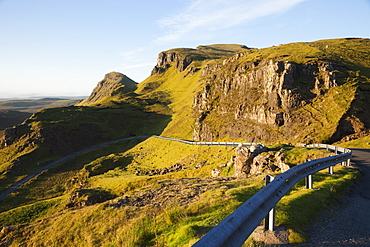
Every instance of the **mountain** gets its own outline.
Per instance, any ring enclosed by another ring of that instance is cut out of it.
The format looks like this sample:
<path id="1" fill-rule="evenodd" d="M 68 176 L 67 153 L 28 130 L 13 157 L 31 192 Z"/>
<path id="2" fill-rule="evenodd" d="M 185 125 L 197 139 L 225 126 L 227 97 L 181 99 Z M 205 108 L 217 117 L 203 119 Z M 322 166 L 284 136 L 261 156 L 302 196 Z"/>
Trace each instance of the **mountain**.
<path id="1" fill-rule="evenodd" d="M 369 39 L 347 38 L 349 39 L 323 40 L 314 42 L 289 44 L 263 49 L 251 49 L 240 46 L 241 50 L 231 57 L 229 53 L 227 58 L 220 56 L 210 62 L 204 54 L 205 51 L 223 50 L 214 46 L 192 49 L 175 49 L 159 54 L 158 61 L 149 78 L 139 86 L 153 92 L 166 90 L 167 84 L 175 84 L 166 78 L 175 78 L 188 86 L 197 85 L 196 93 L 192 95 L 192 102 L 186 106 L 192 109 L 192 113 L 181 119 L 192 119 L 192 139 L 205 141 L 240 138 L 251 141 L 269 143 L 281 142 L 304 143 L 319 142 L 331 143 L 342 140 L 348 140 L 367 135 L 370 124 L 368 83 L 370 78 Z M 159 84 L 157 78 L 164 81 Z"/>
<path id="2" fill-rule="evenodd" d="M 269 165 L 255 173 L 272 172 L 273 161 L 279 160 L 286 165 L 295 165 L 306 160 L 325 156 L 327 153 L 315 150 L 308 151 L 285 143 L 333 142 L 367 136 L 369 128 L 370 39 L 347 38 L 288 44 L 262 49 L 233 44 L 221 44 L 168 50 L 160 53 L 150 76 L 138 85 L 122 73 L 113 72 L 106 74 L 88 98 L 75 105 L 41 110 L 19 125 L 5 130 L 0 145 L 0 191 L 4 190 L 27 175 L 56 160 L 94 145 L 127 137 L 159 135 L 176 138 L 206 141 L 230 141 L 261 142 L 269 145 L 270 151 L 261 154 L 259 161 Z M 238 153 L 230 147 L 188 146 L 182 143 L 147 136 L 142 140 L 127 140 L 82 153 L 45 171 L 0 202 L 0 224 L 6 228 L 0 233 L 0 240 L 39 246 L 48 244 L 54 246 L 85 245 L 150 246 L 159 245 L 178 246 L 191 244 L 234 209 L 263 186 L 262 175 L 253 175 L 245 179 L 234 177 L 234 162 Z M 343 179 L 341 186 L 347 186 L 357 174 L 338 168 Z M 297 217 L 291 214 L 278 218 L 280 224 L 285 224 L 299 235 L 299 231 L 289 224 L 289 217 Z M 325 198 L 318 201 L 334 198 L 331 189 Z M 287 208 L 303 204 L 284 202 Z M 219 171 L 220 177 L 211 177 L 213 169 Z M 323 183 L 335 178 L 320 178 Z"/>
<path id="3" fill-rule="evenodd" d="M 86 105 L 86 106 L 98 104 L 98 102 L 103 100 L 108 97 L 111 97 L 120 92 L 127 92 L 132 91 L 137 88 L 137 83 L 125 75 L 115 72 L 110 73 L 106 74 L 104 79 L 98 83 L 89 97 L 76 104 L 82 106 Z"/>
<path id="4" fill-rule="evenodd" d="M 365 39 L 344 39 L 342 40 L 331 40 L 308 43 L 290 44 L 264 49 L 247 51 L 236 55 L 220 63 L 206 66 L 202 71 L 202 75 L 205 85 L 195 98 L 195 110 L 197 119 L 193 138 L 208 141 L 228 137 L 235 139 L 240 138 L 270 143 L 278 141 L 297 142 L 333 142 L 359 135 L 370 127 L 368 82 L 369 78 L 369 56 L 368 52 L 369 40 Z"/>

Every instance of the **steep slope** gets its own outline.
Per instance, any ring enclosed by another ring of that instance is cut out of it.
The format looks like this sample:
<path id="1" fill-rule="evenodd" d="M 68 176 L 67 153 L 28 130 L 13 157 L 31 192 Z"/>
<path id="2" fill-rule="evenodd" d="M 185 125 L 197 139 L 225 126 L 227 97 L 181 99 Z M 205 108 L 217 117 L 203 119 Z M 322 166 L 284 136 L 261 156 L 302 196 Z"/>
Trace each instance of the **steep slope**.
<path id="1" fill-rule="evenodd" d="M 202 73 L 202 79 L 205 83 L 204 89 L 196 95 L 194 107 L 197 119 L 194 130 L 194 139 L 203 140 L 214 140 L 226 138 L 235 139 L 239 138 L 270 143 L 279 141 L 292 142 L 332 142 L 340 140 L 350 135 L 359 135 L 370 127 L 369 111 L 368 107 L 370 74 L 370 39 L 339 39 L 286 45 L 241 53 L 220 63 L 206 66 Z M 358 63 L 353 62 L 358 58 Z"/>
<path id="2" fill-rule="evenodd" d="M 127 92 L 132 91 L 136 89 L 137 83 L 125 75 L 120 73 L 115 72 L 111 72 L 106 74 L 103 80 L 98 83 L 89 97 L 76 104 L 78 106 L 86 106 L 95 105 L 106 98 L 108 98 L 118 94 Z"/>
<path id="3" fill-rule="evenodd" d="M 54 160 L 93 145 L 130 136 L 160 134 L 170 119 L 168 115 L 152 112 L 145 109 L 146 106 L 156 104 L 152 102 L 145 105 L 140 101 L 135 101 L 133 93 L 136 84 L 123 75 L 116 73 L 110 73 L 97 85 L 103 92 L 95 91 L 89 99 L 79 104 L 83 105 L 44 109 L 34 114 L 20 125 L 5 129 L 4 134 L 0 142 L 1 153 L 0 160 L 0 189 L 3 190 L 17 181 L 36 170 L 41 166 L 49 163 Z M 88 107 L 87 103 L 93 105 Z"/>
<path id="4" fill-rule="evenodd" d="M 89 99 L 76 106 L 48 109 L 36 113 L 23 124 L 5 131 L 0 159 L 0 189 L 4 189 L 31 172 L 55 159 L 94 144 L 129 136 L 159 134 L 171 137 L 206 140 L 237 140 L 275 142 L 328 141 L 345 137 L 352 133 L 360 135 L 368 128 L 369 70 L 369 39 L 340 39 L 305 43 L 297 43 L 262 49 L 251 49 L 241 45 L 220 45 L 200 46 L 195 49 L 174 49 L 160 53 L 151 75 L 134 89 L 110 82 L 119 82 L 122 75 L 106 78 L 100 83 Z M 262 175 L 241 180 L 233 178 L 233 157 L 236 151 L 229 147 L 199 147 L 153 138 L 142 141 L 130 141 L 118 143 L 86 153 L 44 172 L 0 203 L 2 225 L 16 225 L 0 232 L 1 241 L 11 241 L 15 244 L 62 246 L 72 245 L 81 246 L 125 245 L 148 246 L 178 246 L 191 244 L 260 188 L 263 184 Z M 355 174 L 342 168 L 338 172 L 343 180 L 337 192 L 346 187 Z M 287 157 L 303 150 L 289 145 L 271 146 L 271 157 L 283 146 L 287 151 Z M 294 165 L 308 158 L 322 157 L 325 153 L 305 153 L 289 165 Z M 148 171 L 162 171 L 173 167 L 182 168 L 162 175 L 141 175 Z M 327 196 L 314 201 L 321 202 L 333 198 L 333 189 L 328 190 Z M 325 183 L 339 177 L 329 177 L 319 176 L 318 182 Z M 223 177 L 209 178 L 213 169 L 218 169 Z M 279 221 L 282 225 L 291 219 L 284 215 Z M 298 194 L 310 192 L 299 190 Z"/>
<path id="5" fill-rule="evenodd" d="M 208 63 L 214 64 L 238 52 L 249 51 L 248 47 L 241 45 L 236 45 L 216 44 L 218 45 L 200 46 L 195 49 L 185 48 L 180 48 L 162 52 L 158 55 L 157 64 L 152 71 L 152 75 L 138 85 L 137 93 L 143 95 L 142 98 L 166 98 L 168 105 L 172 113 L 172 120 L 162 134 L 167 136 L 191 139 L 194 126 L 194 115 L 193 108 L 194 98 L 197 92 L 203 87 L 204 83 L 202 79 L 202 72 Z"/>

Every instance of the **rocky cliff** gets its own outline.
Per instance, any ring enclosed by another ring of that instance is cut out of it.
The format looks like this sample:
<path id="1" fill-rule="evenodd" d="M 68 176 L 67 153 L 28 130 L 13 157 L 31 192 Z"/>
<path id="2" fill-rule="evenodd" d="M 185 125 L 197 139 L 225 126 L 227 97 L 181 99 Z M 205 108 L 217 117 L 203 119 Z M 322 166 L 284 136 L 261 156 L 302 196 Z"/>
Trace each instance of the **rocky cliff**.
<path id="1" fill-rule="evenodd" d="M 173 63 L 178 72 L 183 72 L 192 61 L 192 59 L 183 55 L 179 53 L 173 52 L 162 52 L 158 54 L 157 63 L 153 69 L 151 73 L 151 75 L 163 73 L 166 69 L 167 68 Z"/>
<path id="2" fill-rule="evenodd" d="M 295 138 L 295 134 L 283 129 L 286 125 L 290 128 L 303 120 L 294 117 L 298 110 L 310 103 L 317 97 L 323 95 L 330 89 L 343 84 L 342 78 L 347 76 L 346 68 L 334 62 L 319 61 L 310 63 L 298 64 L 294 62 L 271 59 L 260 61 L 255 61 L 237 64 L 231 59 L 224 61 L 222 65 L 206 66 L 202 72 L 205 83 L 203 90 L 196 95 L 194 101 L 194 109 L 197 115 L 196 126 L 194 130 L 194 139 L 203 140 L 211 140 L 227 135 L 233 138 L 252 138 L 252 142 L 257 140 L 272 141 L 278 136 L 290 139 Z M 215 118 L 222 119 L 217 131 L 211 130 L 209 118 Z"/>
<path id="3" fill-rule="evenodd" d="M 250 141 L 260 141 L 273 143 L 277 141 L 292 142 L 334 142 L 343 139 L 350 139 L 363 135 L 370 126 L 369 111 L 366 106 L 369 96 L 368 82 L 369 74 L 368 48 L 370 43 L 368 39 L 341 39 L 304 43 L 291 44 L 259 50 L 242 47 L 235 55 L 215 58 L 203 66 L 195 63 L 196 59 L 206 61 L 210 58 L 203 55 L 194 56 L 195 52 L 204 52 L 205 47 L 201 47 L 191 51 L 178 49 L 160 53 L 157 64 L 151 74 L 162 74 L 172 66 L 180 73 L 186 73 L 198 71 L 201 75 L 202 86 L 195 95 L 193 107 L 195 119 L 193 134 L 193 139 L 205 141 L 217 140 L 225 138 L 236 139 L 240 138 Z"/>
<path id="4" fill-rule="evenodd" d="M 120 92 L 126 92 L 135 90 L 137 83 L 125 75 L 121 73 L 115 72 L 111 72 L 106 74 L 103 80 L 99 82 L 97 86 L 94 89 L 89 97 L 78 103 L 75 105 L 90 105 L 95 104 L 104 99 L 108 97 L 112 97 Z"/>
<path id="5" fill-rule="evenodd" d="M 229 57 L 233 55 L 238 52 L 248 50 L 249 48 L 243 45 L 227 44 L 217 44 L 215 45 L 199 46 L 195 49 L 187 48 L 182 48 L 174 49 L 167 51 L 159 53 L 156 66 L 153 69 L 151 74 L 161 74 L 165 72 L 169 67 L 174 66 L 178 72 L 182 72 L 192 63 L 198 61 L 211 60 Z M 191 66 L 192 73 L 196 72 L 196 68 Z"/>

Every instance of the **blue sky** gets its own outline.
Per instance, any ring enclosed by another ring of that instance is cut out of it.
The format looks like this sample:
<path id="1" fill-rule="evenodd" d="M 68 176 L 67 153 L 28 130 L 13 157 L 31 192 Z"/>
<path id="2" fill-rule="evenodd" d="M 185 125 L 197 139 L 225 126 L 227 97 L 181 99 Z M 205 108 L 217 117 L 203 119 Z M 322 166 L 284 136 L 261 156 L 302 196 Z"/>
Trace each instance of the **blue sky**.
<path id="1" fill-rule="evenodd" d="M 182 0 L 0 0 L 0 98 L 40 96 L 88 95 L 107 72 L 117 71 L 125 74 L 139 83 L 150 75 L 151 70 L 154 66 L 159 52 L 174 48 L 185 47 L 194 48 L 201 45 L 227 43 L 242 44 L 250 47 L 261 48 L 293 42 L 306 42 L 324 39 L 348 37 L 370 38 L 370 0 Z"/>

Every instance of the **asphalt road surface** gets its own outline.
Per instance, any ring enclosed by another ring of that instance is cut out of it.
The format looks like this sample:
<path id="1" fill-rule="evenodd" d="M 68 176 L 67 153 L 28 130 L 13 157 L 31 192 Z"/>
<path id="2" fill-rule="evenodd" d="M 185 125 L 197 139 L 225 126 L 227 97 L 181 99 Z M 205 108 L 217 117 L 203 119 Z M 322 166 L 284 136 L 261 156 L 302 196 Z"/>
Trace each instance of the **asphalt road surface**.
<path id="1" fill-rule="evenodd" d="M 330 215 L 321 218 L 320 221 L 314 224 L 312 232 L 308 233 L 310 240 L 306 243 L 298 246 L 370 246 L 370 149 L 351 149 L 353 153 L 352 161 L 356 163 L 360 168 L 362 177 L 351 190 L 348 196 L 339 202 L 338 209 L 333 210 Z"/>

